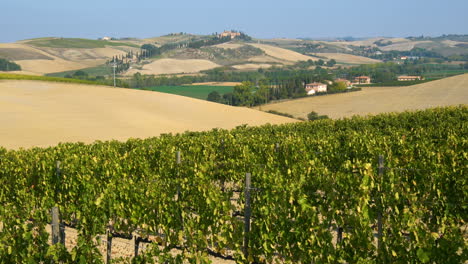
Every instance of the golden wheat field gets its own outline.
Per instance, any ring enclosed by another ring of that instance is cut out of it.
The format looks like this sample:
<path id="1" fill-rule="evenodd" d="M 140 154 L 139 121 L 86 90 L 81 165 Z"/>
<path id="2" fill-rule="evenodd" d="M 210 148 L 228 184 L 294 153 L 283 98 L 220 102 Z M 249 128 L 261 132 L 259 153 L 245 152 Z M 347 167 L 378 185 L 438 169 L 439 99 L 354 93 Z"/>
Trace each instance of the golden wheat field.
<path id="1" fill-rule="evenodd" d="M 81 69 L 89 67 L 94 67 L 103 64 L 109 59 L 114 56 L 124 55 L 127 50 L 135 50 L 135 48 L 125 47 L 118 47 L 92 48 L 84 49 L 35 47 L 27 44 L 28 43 L 0 43 L 0 57 L 5 57 L 13 61 L 21 66 L 22 70 L 20 73 L 24 74 L 43 75 L 43 74 Z"/>
<path id="2" fill-rule="evenodd" d="M 22 147 L 45 146 L 55 145 L 61 142 L 92 142 L 96 140 L 125 140 L 129 138 L 143 138 L 157 136 L 162 133 L 210 130 L 214 128 L 220 128 L 229 129 L 244 124 L 255 126 L 268 123 L 275 124 L 295 122 L 296 120 L 266 113 L 252 109 L 230 106 L 174 95 L 156 92 L 87 85 L 58 83 L 35 81 L 0 81 L 0 139 L 0 146 L 15 149 Z"/>
<path id="3" fill-rule="evenodd" d="M 185 60 L 179 59 L 172 59 L 167 58 L 154 61 L 148 64 L 144 65 L 142 69 L 130 69 L 127 73 L 127 75 L 132 75 L 137 72 L 139 72 L 142 74 L 152 74 L 156 75 L 165 74 L 188 73 L 195 73 L 204 70 L 215 68 L 221 66 L 217 64 L 208 60 L 196 59 L 189 59 Z"/>

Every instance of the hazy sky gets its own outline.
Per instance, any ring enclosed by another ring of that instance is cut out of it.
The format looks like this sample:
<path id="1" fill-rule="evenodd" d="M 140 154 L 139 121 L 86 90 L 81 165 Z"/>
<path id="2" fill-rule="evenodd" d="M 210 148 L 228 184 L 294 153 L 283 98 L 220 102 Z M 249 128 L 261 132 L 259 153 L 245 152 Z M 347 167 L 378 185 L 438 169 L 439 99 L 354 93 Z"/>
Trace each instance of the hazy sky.
<path id="1" fill-rule="evenodd" d="M 201 34 L 208 34 L 226 29 L 236 29 L 241 30 L 252 36 L 262 38 L 287 37 L 309 37 L 314 38 L 351 36 L 358 37 L 389 36 L 399 37 L 427 35 L 434 36 L 444 34 L 468 34 L 468 0 L 315 0 L 238 0 L 234 1 L 216 0 L 168 0 L 164 1 L 154 0 L 74 0 L 1 0 L 0 17 L 0 42 L 12 42 L 17 40 L 47 36 L 96 38 L 104 36 L 123 37 L 137 37 L 141 38 L 158 36 L 173 32 L 183 32 Z"/>

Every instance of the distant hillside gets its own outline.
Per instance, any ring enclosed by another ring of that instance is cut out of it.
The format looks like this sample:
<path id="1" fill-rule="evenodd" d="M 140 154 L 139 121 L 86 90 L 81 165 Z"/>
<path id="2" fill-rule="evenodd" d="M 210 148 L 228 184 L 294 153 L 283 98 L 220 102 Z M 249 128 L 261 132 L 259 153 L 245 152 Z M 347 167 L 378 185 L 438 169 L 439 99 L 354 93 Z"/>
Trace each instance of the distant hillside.
<path id="1" fill-rule="evenodd" d="M 42 38 L 40 39 L 36 39 L 23 41 L 23 43 L 38 47 L 59 48 L 74 48 L 85 49 L 104 48 L 107 46 L 127 46 L 137 48 L 140 46 L 134 44 L 128 43 L 111 41 L 99 40 L 84 39 L 78 38 Z"/>
<path id="2" fill-rule="evenodd" d="M 71 71 L 103 65 L 106 61 L 115 56 L 122 56 L 126 54 L 130 51 L 139 51 L 139 45 L 117 42 L 80 39 L 69 39 L 43 38 L 41 39 L 27 40 L 16 43 L 0 43 L 0 57 L 11 60 L 20 65 L 23 70 L 19 73 L 40 75 L 67 71 Z"/>
<path id="3" fill-rule="evenodd" d="M 374 58 L 378 58 L 378 55 L 392 51 L 410 51 L 416 48 L 423 49 L 436 54 L 440 57 L 446 57 L 458 55 L 468 55 L 468 39 L 467 35 L 443 35 L 445 36 L 431 38 L 429 37 L 390 38 L 351 39 L 347 37 L 347 41 L 343 40 L 319 40 L 301 39 L 300 41 L 288 39 L 274 39 L 258 40 L 263 43 L 293 50 L 306 55 L 314 54 L 319 56 L 324 53 L 344 53 L 354 55 Z"/>
<path id="4" fill-rule="evenodd" d="M 334 40 L 286 39 L 253 39 L 248 36 L 241 38 L 219 37 L 215 34 L 209 35 L 198 35 L 183 33 L 174 33 L 163 36 L 145 39 L 127 38 L 109 41 L 75 38 L 43 38 L 24 40 L 17 43 L 0 44 L 0 57 L 14 62 L 21 66 L 22 73 L 41 75 L 48 74 L 63 76 L 77 70 L 83 70 L 91 74 L 111 74 L 107 62 L 116 57 L 123 66 L 117 72 L 127 76 L 139 72 L 143 74 L 197 74 L 201 71 L 221 66 L 233 71 L 255 71 L 272 67 L 289 67 L 301 61 L 335 60 L 333 65 L 345 67 L 364 64 L 371 64 L 383 61 L 397 61 L 403 56 L 428 59 L 425 63 L 458 62 L 468 62 L 468 44 L 466 35 L 449 35 L 433 38 L 422 37 L 406 38 L 382 38 Z M 142 45 L 151 45 L 155 51 L 149 55 L 141 49 Z"/>

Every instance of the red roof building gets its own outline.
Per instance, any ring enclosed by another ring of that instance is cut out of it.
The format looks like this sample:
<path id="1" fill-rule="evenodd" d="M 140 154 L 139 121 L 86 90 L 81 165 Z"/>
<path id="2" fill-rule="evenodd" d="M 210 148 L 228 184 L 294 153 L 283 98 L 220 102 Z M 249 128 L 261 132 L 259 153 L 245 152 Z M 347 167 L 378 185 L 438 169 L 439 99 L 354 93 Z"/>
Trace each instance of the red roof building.
<path id="1" fill-rule="evenodd" d="M 371 78 L 368 76 L 359 76 L 354 79 L 354 82 L 358 84 L 370 84 L 371 82 Z"/>

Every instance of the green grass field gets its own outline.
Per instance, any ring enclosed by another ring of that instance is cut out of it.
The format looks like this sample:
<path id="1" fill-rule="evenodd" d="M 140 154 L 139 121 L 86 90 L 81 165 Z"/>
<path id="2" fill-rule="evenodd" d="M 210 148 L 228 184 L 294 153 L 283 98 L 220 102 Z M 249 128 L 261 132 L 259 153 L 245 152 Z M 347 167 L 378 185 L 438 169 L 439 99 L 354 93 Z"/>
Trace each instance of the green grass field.
<path id="1" fill-rule="evenodd" d="M 139 46 L 134 44 L 122 42 L 116 42 L 97 40 L 86 39 L 76 38 L 42 38 L 40 39 L 36 39 L 26 42 L 29 44 L 34 46 L 56 48 L 103 48 L 107 46 L 126 46 L 139 48 Z"/>
<path id="2" fill-rule="evenodd" d="M 428 82 L 433 81 L 438 79 L 440 78 L 432 78 L 430 79 L 423 80 L 409 81 L 394 81 L 381 83 L 365 84 L 356 85 L 356 87 L 380 87 L 399 86 L 410 86 Z"/>
<path id="3" fill-rule="evenodd" d="M 191 86 L 187 85 L 188 86 L 161 86 L 146 88 L 149 90 L 167 93 L 185 96 L 199 99 L 206 100 L 209 93 L 213 91 L 216 91 L 222 95 L 223 94 L 228 93 L 233 91 L 233 86 L 211 86 L 201 85 L 199 86 L 195 85 Z"/>
<path id="4" fill-rule="evenodd" d="M 111 67 L 106 65 L 99 65 L 101 66 L 87 68 L 81 69 L 80 70 L 85 72 L 90 76 L 103 76 L 110 75 L 114 72 L 113 71 Z M 46 76 L 57 77 L 64 77 L 68 74 L 71 75 L 77 71 L 79 70 L 71 70 L 73 71 L 68 71 L 52 73 L 46 74 Z"/>
<path id="5" fill-rule="evenodd" d="M 461 69 L 456 69 L 458 70 L 445 70 L 437 71 L 426 73 L 423 74 L 424 77 L 428 79 L 443 78 L 452 76 L 462 74 L 468 73 L 468 71 L 466 68 L 465 70 Z"/>
<path id="6" fill-rule="evenodd" d="M 48 81 L 53 82 L 74 83 L 82 84 L 101 85 L 108 85 L 103 83 L 88 80 L 84 80 L 67 78 L 44 76 L 26 75 L 18 74 L 0 73 L 0 80 L 29 80 Z"/>

